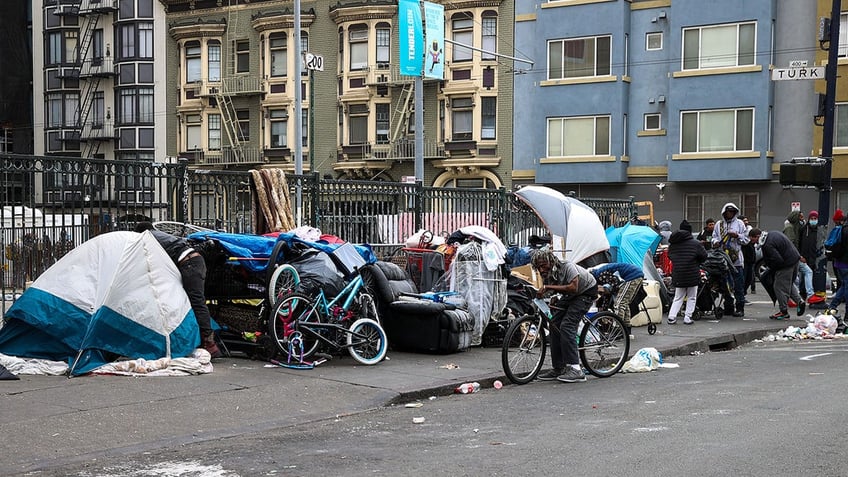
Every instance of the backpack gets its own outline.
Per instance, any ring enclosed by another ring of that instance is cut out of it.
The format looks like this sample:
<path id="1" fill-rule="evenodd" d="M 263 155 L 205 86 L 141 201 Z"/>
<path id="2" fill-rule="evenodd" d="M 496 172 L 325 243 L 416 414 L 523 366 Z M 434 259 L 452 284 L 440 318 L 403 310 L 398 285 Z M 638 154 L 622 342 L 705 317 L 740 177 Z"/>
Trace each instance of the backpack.
<path id="1" fill-rule="evenodd" d="M 826 257 L 830 260 L 837 259 L 841 260 L 845 255 L 845 246 L 843 236 L 843 225 L 836 225 L 829 233 L 823 244 L 824 245 Z"/>
<path id="2" fill-rule="evenodd" d="M 707 253 L 707 257 L 702 266 L 703 269 L 710 274 L 723 275 L 729 271 L 728 258 L 724 251 L 720 249 L 712 249 Z"/>

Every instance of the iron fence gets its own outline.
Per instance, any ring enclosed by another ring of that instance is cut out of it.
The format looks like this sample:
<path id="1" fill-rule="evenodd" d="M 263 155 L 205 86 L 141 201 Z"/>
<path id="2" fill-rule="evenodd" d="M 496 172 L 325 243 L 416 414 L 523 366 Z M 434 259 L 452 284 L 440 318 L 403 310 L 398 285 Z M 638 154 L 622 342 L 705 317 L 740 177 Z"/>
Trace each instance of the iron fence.
<path id="1" fill-rule="evenodd" d="M 190 169 L 187 160 L 175 158 L 160 162 L 126 161 L 0 154 L 0 192 L 2 199 L 0 217 L 3 227 L 0 260 L 0 287 L 4 291 L 22 288 L 75 246 L 98 234 L 118 230 L 131 230 L 138 221 L 173 221 L 235 233 L 256 233 L 256 199 L 250 171 L 230 171 Z M 285 176 L 290 194 L 303 223 L 351 242 L 372 244 L 381 256 L 391 255 L 410 235 L 423 228 L 443 237 L 465 226 L 478 225 L 491 229 L 507 244 L 526 244 L 530 234 L 545 234 L 542 223 L 527 205 L 505 190 L 441 188 L 425 187 L 417 184 L 323 179 L 314 174 Z M 633 200 L 580 198 L 595 210 L 605 226 L 623 224 L 636 212 Z"/>

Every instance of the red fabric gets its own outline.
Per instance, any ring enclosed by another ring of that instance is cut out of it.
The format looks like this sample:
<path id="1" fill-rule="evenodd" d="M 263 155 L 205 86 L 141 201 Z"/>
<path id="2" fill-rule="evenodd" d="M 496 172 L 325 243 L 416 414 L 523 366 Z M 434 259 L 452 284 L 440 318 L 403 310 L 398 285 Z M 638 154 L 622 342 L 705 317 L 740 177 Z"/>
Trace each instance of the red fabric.
<path id="1" fill-rule="evenodd" d="M 329 234 L 322 234 L 319 239 L 320 242 L 324 242 L 328 244 L 342 244 L 346 243 L 346 242 L 337 236 Z"/>

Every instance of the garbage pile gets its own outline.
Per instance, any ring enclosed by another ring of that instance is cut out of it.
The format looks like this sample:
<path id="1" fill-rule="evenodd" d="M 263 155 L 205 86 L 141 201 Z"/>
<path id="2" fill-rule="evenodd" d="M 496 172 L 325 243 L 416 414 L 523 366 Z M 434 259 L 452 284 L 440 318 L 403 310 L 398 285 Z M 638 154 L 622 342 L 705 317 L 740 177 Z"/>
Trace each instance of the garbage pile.
<path id="1" fill-rule="evenodd" d="M 847 334 L 837 332 L 838 321 L 835 316 L 827 314 L 820 314 L 816 316 L 807 315 L 808 322 L 805 327 L 789 326 L 785 329 L 773 334 L 768 335 L 761 340 L 756 340 L 760 342 L 785 341 L 812 339 L 829 339 L 848 338 Z"/>

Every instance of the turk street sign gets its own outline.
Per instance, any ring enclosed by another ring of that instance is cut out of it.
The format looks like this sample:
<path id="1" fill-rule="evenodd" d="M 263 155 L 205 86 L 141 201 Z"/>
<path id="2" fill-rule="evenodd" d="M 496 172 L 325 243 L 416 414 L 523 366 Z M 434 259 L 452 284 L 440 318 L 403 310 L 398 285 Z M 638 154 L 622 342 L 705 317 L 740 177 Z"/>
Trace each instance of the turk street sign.
<path id="1" fill-rule="evenodd" d="M 773 81 L 788 80 L 812 80 L 825 79 L 825 67 L 820 66 L 818 67 L 779 68 L 772 70 L 771 78 Z"/>

